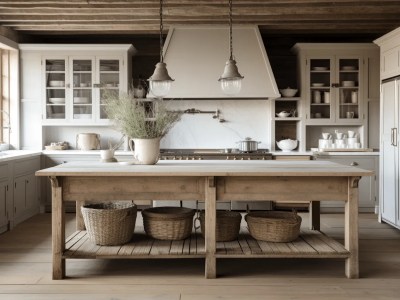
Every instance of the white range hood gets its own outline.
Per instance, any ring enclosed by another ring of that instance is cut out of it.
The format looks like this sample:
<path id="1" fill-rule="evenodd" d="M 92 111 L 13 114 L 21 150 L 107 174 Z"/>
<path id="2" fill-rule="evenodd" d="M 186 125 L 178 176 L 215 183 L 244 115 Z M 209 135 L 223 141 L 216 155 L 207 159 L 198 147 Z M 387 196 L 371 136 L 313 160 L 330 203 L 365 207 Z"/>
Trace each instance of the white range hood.
<path id="1" fill-rule="evenodd" d="M 167 64 L 169 74 L 174 80 L 170 92 L 166 98 L 172 99 L 272 99 L 280 97 L 273 73 L 258 28 L 254 26 L 233 26 L 233 52 L 240 72 L 244 77 L 240 93 L 235 96 L 227 96 L 222 93 L 218 80 L 223 71 L 225 64 L 229 57 L 229 26 L 201 25 L 195 26 L 171 26 L 164 47 L 164 60 Z"/>

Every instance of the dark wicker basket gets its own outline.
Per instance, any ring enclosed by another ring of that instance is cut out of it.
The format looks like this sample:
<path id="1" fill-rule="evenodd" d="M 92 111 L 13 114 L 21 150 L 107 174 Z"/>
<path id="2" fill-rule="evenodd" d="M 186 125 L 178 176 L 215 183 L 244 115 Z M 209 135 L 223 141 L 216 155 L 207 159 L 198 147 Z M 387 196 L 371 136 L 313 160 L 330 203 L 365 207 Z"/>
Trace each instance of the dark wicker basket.
<path id="1" fill-rule="evenodd" d="M 85 225 L 89 239 L 98 245 L 121 245 L 131 240 L 134 231 L 137 213 L 137 209 L 136 204 L 124 202 L 119 202 L 117 203 L 110 203 L 90 204 L 82 206 L 81 209 Z"/>
<path id="2" fill-rule="evenodd" d="M 258 240 L 273 242 L 290 242 L 298 238 L 302 219 L 296 212 L 268 211 L 260 211 L 256 212 L 251 212 L 246 215 L 245 219 L 247 222 L 249 231 L 252 237 Z"/>
<path id="3" fill-rule="evenodd" d="M 193 224 L 193 217 L 195 213 L 195 210 L 181 207 L 156 207 L 154 208 L 149 208 L 142 211 L 144 228 L 146 234 L 153 238 L 161 240 L 180 240 L 185 239 L 191 235 Z"/>
<path id="4" fill-rule="evenodd" d="M 222 242 L 231 241 L 237 239 L 239 234 L 240 229 L 240 225 L 242 217 L 239 212 L 229 211 L 222 211 L 218 210 L 216 213 L 216 242 Z M 205 234 L 205 214 L 203 210 L 200 214 L 200 218 L 201 232 L 204 238 Z"/>

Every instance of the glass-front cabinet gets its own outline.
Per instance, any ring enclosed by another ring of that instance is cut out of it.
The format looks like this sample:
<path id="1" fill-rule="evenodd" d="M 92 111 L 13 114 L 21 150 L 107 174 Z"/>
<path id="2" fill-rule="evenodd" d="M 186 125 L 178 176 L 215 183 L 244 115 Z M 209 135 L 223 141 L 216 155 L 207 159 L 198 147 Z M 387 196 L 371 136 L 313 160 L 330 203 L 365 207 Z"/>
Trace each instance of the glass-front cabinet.
<path id="1" fill-rule="evenodd" d="M 362 72 L 362 61 L 361 57 L 342 56 L 311 56 L 307 58 L 307 96 L 306 94 L 308 109 L 307 117 L 310 123 L 327 123 L 331 122 L 352 123 L 359 123 L 363 117 L 360 100 L 362 97 L 361 90 L 362 80 L 361 76 Z"/>
<path id="2" fill-rule="evenodd" d="M 108 93 L 120 93 L 121 90 L 126 91 L 127 87 L 126 68 L 122 57 L 114 56 L 68 56 L 64 57 L 45 57 L 42 61 L 44 68 L 45 105 L 43 117 L 43 123 L 49 125 L 83 125 L 87 124 L 108 125 L 109 121 L 106 114 L 104 99 Z"/>
<path id="3" fill-rule="evenodd" d="M 45 102 L 44 119 L 51 120 L 65 120 L 67 116 L 66 100 L 67 96 L 67 91 L 66 80 L 68 75 L 67 73 L 66 60 L 62 58 L 50 58 L 45 60 L 44 64 L 45 84 Z"/>

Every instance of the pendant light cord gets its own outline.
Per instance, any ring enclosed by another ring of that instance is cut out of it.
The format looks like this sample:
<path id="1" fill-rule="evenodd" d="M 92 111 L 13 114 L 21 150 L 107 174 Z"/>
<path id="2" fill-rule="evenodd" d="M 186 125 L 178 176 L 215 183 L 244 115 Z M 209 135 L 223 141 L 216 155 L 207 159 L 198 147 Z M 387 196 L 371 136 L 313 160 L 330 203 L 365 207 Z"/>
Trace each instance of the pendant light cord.
<path id="1" fill-rule="evenodd" d="M 160 33 L 160 62 L 163 63 L 163 0 L 160 0 Z"/>
<path id="2" fill-rule="evenodd" d="M 230 60 L 233 60 L 233 54 L 232 37 L 232 0 L 229 0 L 229 19 L 230 35 Z"/>

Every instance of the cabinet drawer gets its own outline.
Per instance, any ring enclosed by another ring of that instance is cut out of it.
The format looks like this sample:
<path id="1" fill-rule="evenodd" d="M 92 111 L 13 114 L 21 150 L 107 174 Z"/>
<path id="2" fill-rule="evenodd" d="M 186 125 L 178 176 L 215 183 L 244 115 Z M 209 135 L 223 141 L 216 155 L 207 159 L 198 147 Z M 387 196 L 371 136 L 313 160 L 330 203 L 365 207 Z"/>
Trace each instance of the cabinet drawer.
<path id="1" fill-rule="evenodd" d="M 24 160 L 18 161 L 16 161 L 14 165 L 14 176 L 17 176 L 34 172 L 40 169 L 40 159 L 38 158 L 33 158 L 31 159 Z"/>
<path id="2" fill-rule="evenodd" d="M 7 164 L 1 164 L 0 167 L 0 180 L 6 179 L 12 174 L 9 174 L 9 165 Z"/>

